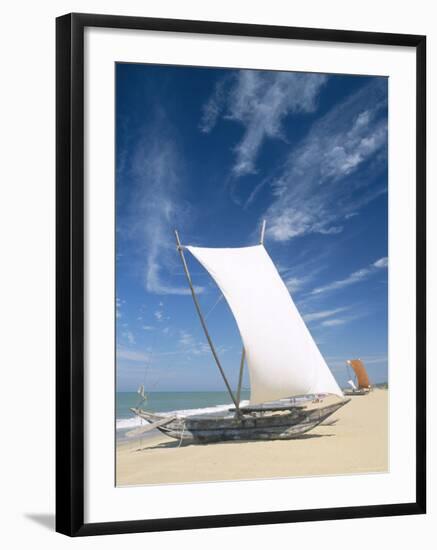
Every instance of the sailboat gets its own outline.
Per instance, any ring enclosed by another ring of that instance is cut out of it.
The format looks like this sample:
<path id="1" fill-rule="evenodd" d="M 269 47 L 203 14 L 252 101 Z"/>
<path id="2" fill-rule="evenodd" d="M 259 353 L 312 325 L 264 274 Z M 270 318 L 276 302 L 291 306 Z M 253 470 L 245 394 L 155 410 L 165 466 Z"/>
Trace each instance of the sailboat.
<path id="1" fill-rule="evenodd" d="M 148 425 L 135 429 L 133 433 L 138 434 L 156 428 L 168 436 L 180 440 L 202 443 L 236 440 L 266 440 L 294 438 L 314 428 L 348 402 L 313 339 L 264 245 L 265 220 L 262 225 L 260 241 L 258 245 L 235 248 L 211 248 L 182 245 L 175 230 L 177 248 L 187 279 L 196 310 L 214 359 L 233 403 L 227 410 L 190 415 L 157 413 L 137 407 L 131 409 L 134 414 L 147 421 Z M 243 343 L 237 392 L 233 391 L 221 364 L 220 359 L 209 333 L 196 293 L 185 256 L 185 251 L 194 256 L 216 283 L 227 302 L 236 321 Z M 239 401 L 245 363 L 249 371 L 250 385 L 250 402 L 245 406 Z"/>
<path id="2" fill-rule="evenodd" d="M 363 362 L 361 359 L 352 359 L 346 361 L 347 365 L 352 368 L 355 374 L 355 383 L 351 378 L 348 382 L 351 388 L 344 391 L 345 395 L 357 396 L 358 395 L 367 395 L 371 391 L 372 387 L 370 383 L 369 377 Z"/>

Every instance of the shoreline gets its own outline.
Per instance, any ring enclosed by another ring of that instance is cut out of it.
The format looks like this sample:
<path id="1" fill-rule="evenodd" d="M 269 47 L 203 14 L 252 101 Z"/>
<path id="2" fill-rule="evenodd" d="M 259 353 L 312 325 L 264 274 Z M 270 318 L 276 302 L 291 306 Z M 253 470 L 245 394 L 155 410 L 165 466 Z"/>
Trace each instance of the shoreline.
<path id="1" fill-rule="evenodd" d="M 375 473 L 388 471 L 388 390 L 375 388 L 368 396 L 356 396 L 347 404 L 321 424 L 309 432 L 291 440 L 257 441 L 232 441 L 200 445 L 178 441 L 158 432 L 131 440 L 118 442 L 116 449 L 116 483 L 118 487 L 126 486 L 236 480 L 267 479 L 308 476 Z"/>

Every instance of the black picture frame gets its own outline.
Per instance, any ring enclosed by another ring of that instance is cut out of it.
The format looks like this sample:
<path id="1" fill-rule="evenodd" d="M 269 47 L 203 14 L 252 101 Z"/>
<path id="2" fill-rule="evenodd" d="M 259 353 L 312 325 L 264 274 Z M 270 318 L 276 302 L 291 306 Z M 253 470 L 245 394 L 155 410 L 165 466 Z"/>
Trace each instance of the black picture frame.
<path id="1" fill-rule="evenodd" d="M 56 209 L 56 274 L 57 278 L 56 301 L 56 531 L 71 536 L 78 536 L 282 523 L 417 514 L 425 514 L 426 508 L 426 235 L 426 36 L 244 24 L 73 13 L 56 19 Z M 85 27 L 97 27 L 238 36 L 384 45 L 414 48 L 416 52 L 416 221 L 416 380 L 416 498 L 414 502 L 380 505 L 335 508 L 156 519 L 100 523 L 84 523 L 84 31 Z"/>

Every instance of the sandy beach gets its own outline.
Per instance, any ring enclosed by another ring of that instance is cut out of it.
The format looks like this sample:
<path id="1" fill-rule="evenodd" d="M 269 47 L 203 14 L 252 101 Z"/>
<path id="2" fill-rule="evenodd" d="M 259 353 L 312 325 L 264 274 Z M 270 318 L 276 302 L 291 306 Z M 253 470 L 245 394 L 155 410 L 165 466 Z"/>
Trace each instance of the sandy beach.
<path id="1" fill-rule="evenodd" d="M 379 472 L 388 471 L 388 390 L 376 389 L 367 396 L 357 396 L 320 426 L 296 439 L 283 441 L 230 442 L 205 445 L 181 444 L 157 432 L 157 436 L 125 442 L 118 445 L 116 460 L 116 480 L 117 486 L 232 480 Z"/>

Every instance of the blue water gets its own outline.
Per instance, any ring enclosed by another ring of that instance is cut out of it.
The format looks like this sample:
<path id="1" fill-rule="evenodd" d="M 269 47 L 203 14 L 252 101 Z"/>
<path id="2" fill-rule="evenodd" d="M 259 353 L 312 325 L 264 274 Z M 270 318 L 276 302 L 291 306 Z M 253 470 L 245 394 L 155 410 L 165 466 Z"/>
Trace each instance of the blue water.
<path id="1" fill-rule="evenodd" d="M 229 395 L 226 391 L 209 391 L 201 392 L 151 392 L 147 394 L 147 400 L 141 404 L 141 398 L 136 392 L 116 392 L 116 423 L 117 431 L 122 431 L 140 425 L 141 421 L 130 411 L 130 407 L 137 407 L 140 403 L 142 408 L 152 411 L 159 412 L 192 411 L 205 410 L 220 406 L 233 406 L 232 402 Z M 249 399 L 249 390 L 242 390 L 241 395 L 241 400 L 245 400 Z"/>

